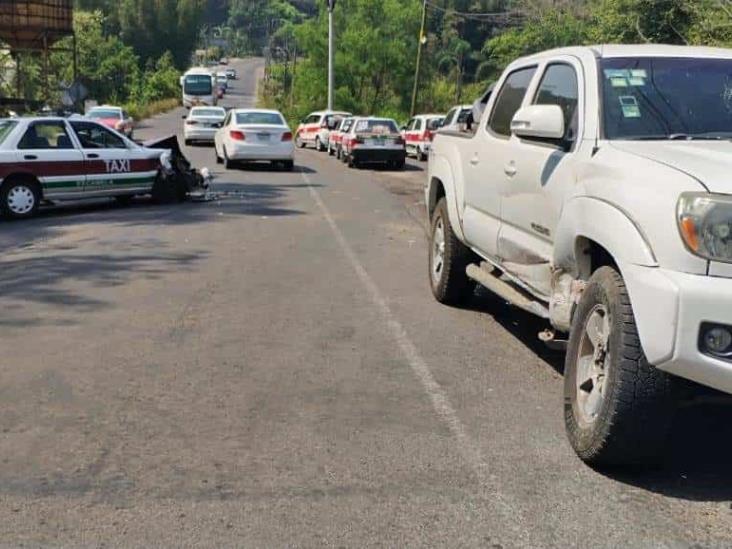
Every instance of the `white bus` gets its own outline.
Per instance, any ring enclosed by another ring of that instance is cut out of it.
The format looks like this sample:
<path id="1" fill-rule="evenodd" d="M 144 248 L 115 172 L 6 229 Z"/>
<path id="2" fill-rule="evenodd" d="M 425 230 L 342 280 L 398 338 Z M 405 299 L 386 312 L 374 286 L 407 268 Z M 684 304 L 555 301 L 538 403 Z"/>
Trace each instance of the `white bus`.
<path id="1" fill-rule="evenodd" d="M 189 69 L 180 79 L 182 90 L 183 105 L 187 108 L 198 105 L 215 106 L 218 101 L 216 90 L 215 76 L 208 69 L 198 67 Z"/>

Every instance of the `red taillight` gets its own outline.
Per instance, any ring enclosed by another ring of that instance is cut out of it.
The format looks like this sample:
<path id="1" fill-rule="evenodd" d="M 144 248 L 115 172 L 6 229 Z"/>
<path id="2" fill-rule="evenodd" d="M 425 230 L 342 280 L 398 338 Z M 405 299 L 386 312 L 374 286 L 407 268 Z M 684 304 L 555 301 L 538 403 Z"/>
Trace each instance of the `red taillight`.
<path id="1" fill-rule="evenodd" d="M 197 125 L 198 123 L 197 121 L 193 120 L 187 120 L 186 123 L 186 125 Z"/>
<path id="2" fill-rule="evenodd" d="M 433 138 L 433 132 L 431 131 L 425 131 L 423 136 L 423 140 L 427 140 L 431 141 Z"/>
<path id="3" fill-rule="evenodd" d="M 245 136 L 244 132 L 236 130 L 232 130 L 231 132 L 230 130 L 230 137 L 235 140 L 239 141 L 243 141 L 246 139 Z"/>
<path id="4" fill-rule="evenodd" d="M 281 141 L 285 142 L 290 141 L 292 141 L 293 137 L 292 133 L 288 131 L 289 132 L 284 132 L 282 135 Z"/>
<path id="5" fill-rule="evenodd" d="M 394 143 L 397 145 L 403 145 L 405 144 L 405 140 L 400 136 L 398 136 L 394 139 Z"/>

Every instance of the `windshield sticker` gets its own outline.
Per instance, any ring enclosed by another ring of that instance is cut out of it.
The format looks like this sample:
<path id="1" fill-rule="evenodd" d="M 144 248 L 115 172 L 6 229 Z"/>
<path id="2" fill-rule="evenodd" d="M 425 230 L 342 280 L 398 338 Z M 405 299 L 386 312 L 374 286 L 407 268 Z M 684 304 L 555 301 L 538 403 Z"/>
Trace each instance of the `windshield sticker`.
<path id="1" fill-rule="evenodd" d="M 615 88 L 623 88 L 628 87 L 628 79 L 624 77 L 614 77 L 610 78 L 611 85 Z"/>
<path id="2" fill-rule="evenodd" d="M 640 118 L 641 116 L 640 110 L 636 98 L 633 96 L 620 96 L 619 99 L 621 106 L 622 111 L 625 118 Z"/>
<path id="3" fill-rule="evenodd" d="M 606 78 L 611 79 L 618 77 L 619 78 L 627 78 L 631 76 L 630 70 L 624 69 L 605 69 L 604 72 Z"/>
<path id="4" fill-rule="evenodd" d="M 643 78 L 643 79 L 647 78 L 647 71 L 644 69 L 633 69 L 631 70 L 630 71 L 630 76 L 634 78 Z"/>
<path id="5" fill-rule="evenodd" d="M 641 77 L 632 77 L 628 79 L 628 81 L 629 85 L 635 87 L 640 87 L 645 86 L 646 82 L 645 78 Z"/>

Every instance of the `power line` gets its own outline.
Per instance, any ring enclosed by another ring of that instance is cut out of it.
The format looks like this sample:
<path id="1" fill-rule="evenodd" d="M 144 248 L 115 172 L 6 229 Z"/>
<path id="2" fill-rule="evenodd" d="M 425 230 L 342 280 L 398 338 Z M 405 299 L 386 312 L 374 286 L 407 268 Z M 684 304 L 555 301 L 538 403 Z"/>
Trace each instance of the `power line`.
<path id="1" fill-rule="evenodd" d="M 510 11 L 494 12 L 481 13 L 475 12 L 461 12 L 440 6 L 428 1 L 426 2 L 427 6 L 433 10 L 452 15 L 466 19 L 482 22 L 489 22 L 499 20 L 509 21 L 513 19 L 520 19 L 523 17 L 521 13 L 514 10 Z"/>

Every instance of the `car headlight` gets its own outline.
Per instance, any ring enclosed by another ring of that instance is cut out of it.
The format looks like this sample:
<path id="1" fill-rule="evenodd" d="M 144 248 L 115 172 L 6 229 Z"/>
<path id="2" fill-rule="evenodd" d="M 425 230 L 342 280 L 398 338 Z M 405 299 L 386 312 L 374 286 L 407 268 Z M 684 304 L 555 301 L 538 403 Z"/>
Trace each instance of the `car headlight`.
<path id="1" fill-rule="evenodd" d="M 680 233 L 687 248 L 696 255 L 712 261 L 732 262 L 732 195 L 724 195 L 704 193 L 683 193 L 679 199 L 677 211 L 677 219 Z"/>

